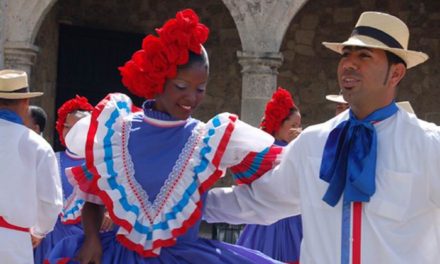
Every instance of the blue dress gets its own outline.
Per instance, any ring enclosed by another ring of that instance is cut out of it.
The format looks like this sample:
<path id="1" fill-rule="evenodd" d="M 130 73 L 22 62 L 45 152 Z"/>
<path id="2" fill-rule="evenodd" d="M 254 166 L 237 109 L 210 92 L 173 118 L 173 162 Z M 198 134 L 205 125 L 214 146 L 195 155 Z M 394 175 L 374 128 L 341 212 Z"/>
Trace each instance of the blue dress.
<path id="1" fill-rule="evenodd" d="M 285 262 L 292 263 L 299 262 L 300 252 L 300 246 L 302 238 L 302 224 L 301 215 L 290 217 L 281 220 L 271 225 L 246 225 L 241 234 L 237 242 L 238 245 L 253 249 L 258 250 L 275 259 Z M 281 146 L 286 146 L 285 142 L 276 140 L 275 144 Z"/>
<path id="2" fill-rule="evenodd" d="M 102 263 L 201 263 L 280 263 L 259 252 L 239 246 L 198 237 L 199 227 L 203 211 L 206 192 L 229 167 L 236 172 L 237 181 L 246 182 L 259 177 L 266 171 L 274 166 L 281 149 L 272 145 L 274 139 L 267 134 L 240 121 L 233 114 L 222 114 L 205 123 L 192 118 L 185 120 L 176 120 L 166 114 L 152 110 L 154 101 L 147 101 L 143 107 L 143 111 L 135 111 L 129 98 L 122 94 L 110 94 L 97 106 L 88 125 L 88 132 L 86 142 L 86 165 L 72 168 L 69 173 L 73 175 L 88 201 L 100 202 L 105 205 L 118 229 L 110 232 L 100 234 L 103 250 Z M 50 254 L 49 263 L 67 263 L 79 250 L 84 238 L 80 235 L 70 237 L 60 242 Z"/>
<path id="3" fill-rule="evenodd" d="M 79 213 L 84 201 L 80 199 L 75 199 L 77 198 L 73 191 L 73 187 L 68 180 L 65 173 L 65 168 L 81 165 L 85 161 L 67 150 L 66 151 L 58 152 L 56 154 L 57 159 L 60 170 L 64 199 L 64 203 L 63 210 L 54 227 L 53 231 L 46 235 L 37 248 L 34 249 L 34 263 L 39 264 L 43 263 L 56 243 L 69 236 L 73 235 L 82 234 L 83 232 L 80 222 L 80 218 Z"/>

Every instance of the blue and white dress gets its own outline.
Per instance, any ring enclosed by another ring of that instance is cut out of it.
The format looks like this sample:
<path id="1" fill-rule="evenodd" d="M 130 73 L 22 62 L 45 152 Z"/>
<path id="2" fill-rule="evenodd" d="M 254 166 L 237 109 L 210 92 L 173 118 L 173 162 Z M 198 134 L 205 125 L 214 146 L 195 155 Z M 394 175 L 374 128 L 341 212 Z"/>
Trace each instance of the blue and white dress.
<path id="1" fill-rule="evenodd" d="M 56 223 L 52 232 L 46 235 L 37 248 L 34 249 L 34 263 L 39 264 L 43 263 L 56 243 L 69 236 L 74 235 L 82 234 L 83 232 L 80 222 L 80 212 L 85 200 L 78 199 L 78 195 L 76 195 L 72 185 L 68 180 L 65 173 L 65 169 L 71 167 L 80 165 L 84 163 L 84 159 L 67 150 L 61 152 L 57 152 L 56 155 L 60 171 L 61 180 L 64 198 L 63 210 Z"/>
<path id="2" fill-rule="evenodd" d="M 253 249 L 258 250 L 271 257 L 278 260 L 289 263 L 295 263 L 299 262 L 300 250 L 300 246 L 302 238 L 302 223 L 301 216 L 299 215 L 282 219 L 271 225 L 246 225 L 241 234 L 237 242 L 238 245 Z M 279 146 L 284 146 L 288 144 L 283 141 L 276 140 L 275 144 Z"/>
<path id="3" fill-rule="evenodd" d="M 155 101 L 145 101 L 142 111 L 135 111 L 129 98 L 122 94 L 109 94 L 96 108 L 88 125 L 88 132 L 85 146 L 86 164 L 72 169 L 69 173 L 73 176 L 88 201 L 104 204 L 115 224 L 119 226 L 118 230 L 101 234 L 101 241 L 103 248 L 102 263 L 115 263 L 279 263 L 259 252 L 239 246 L 197 237 L 204 208 L 205 193 L 230 167 L 239 182 L 251 182 L 276 165 L 283 148 L 273 146 L 273 137 L 238 120 L 236 116 L 228 113 L 218 115 L 205 124 L 197 119 L 176 120 L 168 115 L 151 109 Z M 64 240 L 55 247 L 50 256 L 49 263 L 68 263 L 69 259 L 75 256 L 83 241 L 84 236 L 75 236 Z"/>

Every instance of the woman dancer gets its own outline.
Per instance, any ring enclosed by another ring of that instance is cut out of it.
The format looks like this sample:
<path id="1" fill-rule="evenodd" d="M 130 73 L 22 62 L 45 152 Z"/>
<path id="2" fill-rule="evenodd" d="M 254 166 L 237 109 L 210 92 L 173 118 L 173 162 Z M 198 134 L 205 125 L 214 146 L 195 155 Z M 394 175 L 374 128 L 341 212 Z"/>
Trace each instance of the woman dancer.
<path id="1" fill-rule="evenodd" d="M 284 262 L 295 263 L 299 261 L 300 246 L 302 237 L 302 224 L 300 215 L 283 219 L 269 226 L 259 225 L 246 225 L 236 244 L 258 250 L 273 258 Z M 301 131 L 301 117 L 299 109 L 295 105 L 290 93 L 286 89 L 278 88 L 273 95 L 271 100 L 267 103 L 264 116 L 260 126 L 262 129 L 275 137 L 275 144 L 279 146 L 284 146 L 297 137 Z"/>
<path id="2" fill-rule="evenodd" d="M 259 252 L 235 245 L 204 239 L 197 236 L 204 205 L 205 193 L 229 167 L 238 176 L 237 180 L 252 181 L 274 166 L 282 149 L 272 145 L 274 140 L 271 136 L 238 120 L 235 115 L 226 113 L 218 115 L 205 124 L 191 117 L 192 112 L 201 102 L 206 91 L 209 72 L 208 57 L 202 45 L 207 39 L 209 29 L 200 23 L 194 11 L 188 9 L 177 13 L 176 18 L 170 20 L 161 28 L 157 30 L 158 36 L 149 35 L 143 41 L 142 49 L 133 54 L 133 58 L 120 68 L 123 84 L 135 95 L 147 98 L 140 111 L 136 110 L 128 97 L 122 94 L 110 94 L 95 107 L 90 120 L 81 120 L 71 131 L 67 137 L 68 146 L 83 146 L 85 141 L 85 151 L 80 148 L 76 152 L 86 154 L 86 165 L 70 170 L 81 189 L 86 193 L 86 203 L 83 210 L 85 237 L 77 236 L 64 240 L 55 247 L 49 259 L 50 264 L 60 260 L 66 262 L 74 256 L 82 263 L 253 263 L 278 263 Z M 98 204 L 104 205 L 119 228 L 113 232 L 99 234 L 98 228 L 103 208 Z M 83 141 L 84 127 L 88 128 L 87 139 Z"/>

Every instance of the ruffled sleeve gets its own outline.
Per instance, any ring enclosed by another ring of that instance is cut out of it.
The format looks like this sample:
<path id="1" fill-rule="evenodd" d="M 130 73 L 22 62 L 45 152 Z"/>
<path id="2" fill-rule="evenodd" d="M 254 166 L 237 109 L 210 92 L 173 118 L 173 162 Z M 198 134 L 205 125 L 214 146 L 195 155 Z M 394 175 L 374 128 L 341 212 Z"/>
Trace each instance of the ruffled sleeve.
<path id="1" fill-rule="evenodd" d="M 66 169 L 66 174 L 70 182 L 74 187 L 74 191 L 77 197 L 96 204 L 103 204 L 102 198 L 99 195 L 98 181 L 101 176 L 99 172 L 105 171 L 107 165 L 112 164 L 114 159 L 120 158 L 122 151 L 121 141 L 122 133 L 122 125 L 125 120 L 135 108 L 132 103 L 129 97 L 123 94 L 115 93 L 109 95 L 96 106 L 91 117 L 87 117 L 82 119 L 75 124 L 66 136 L 66 145 L 78 155 L 86 158 L 86 162 L 81 166 L 73 167 Z M 99 161 L 96 164 L 95 160 Z M 112 176 L 112 171 L 109 172 Z"/>
<path id="2" fill-rule="evenodd" d="M 217 166 L 223 170 L 230 168 L 235 180 L 239 183 L 244 183 L 248 184 L 255 180 L 274 167 L 279 161 L 282 151 L 281 147 L 273 145 L 274 141 L 273 137 L 265 132 L 239 120 L 237 116 L 229 113 L 224 113 L 218 115 L 209 121 L 206 128 L 207 134 L 204 141 L 208 147 L 217 150 L 206 155 L 206 158 L 210 159 L 213 165 Z"/>

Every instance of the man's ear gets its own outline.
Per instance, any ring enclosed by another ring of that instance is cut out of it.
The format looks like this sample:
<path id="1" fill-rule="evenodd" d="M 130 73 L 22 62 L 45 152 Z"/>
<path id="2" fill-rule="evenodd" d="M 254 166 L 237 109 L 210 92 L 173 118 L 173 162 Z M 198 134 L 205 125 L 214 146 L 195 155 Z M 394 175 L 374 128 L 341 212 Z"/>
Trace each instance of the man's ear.
<path id="1" fill-rule="evenodd" d="M 404 64 L 402 63 L 398 63 L 393 65 L 392 64 L 391 71 L 390 80 L 390 84 L 394 87 L 398 85 L 398 83 L 402 80 L 406 73 L 406 68 Z"/>

